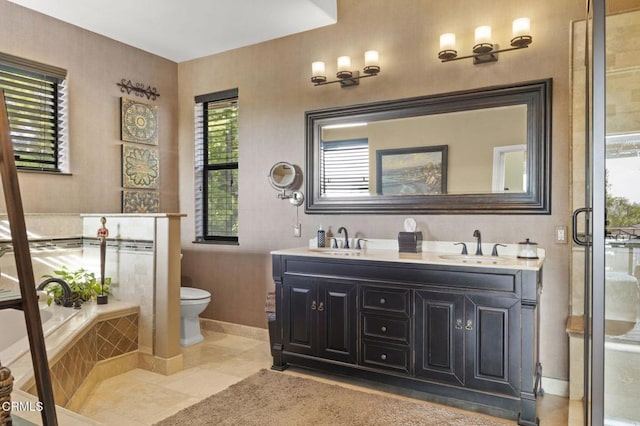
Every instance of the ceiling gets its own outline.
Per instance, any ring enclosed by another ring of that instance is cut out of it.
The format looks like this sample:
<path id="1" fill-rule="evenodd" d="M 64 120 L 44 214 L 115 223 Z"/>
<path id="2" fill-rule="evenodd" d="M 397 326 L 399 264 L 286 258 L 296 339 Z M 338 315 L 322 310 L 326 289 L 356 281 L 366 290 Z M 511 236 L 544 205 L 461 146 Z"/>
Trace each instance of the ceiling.
<path id="1" fill-rule="evenodd" d="M 337 0 L 190 0 L 186 1 L 168 0 L 113 0 L 103 1 L 71 0 L 8 0 L 17 4 L 176 62 L 181 62 L 337 23 Z"/>

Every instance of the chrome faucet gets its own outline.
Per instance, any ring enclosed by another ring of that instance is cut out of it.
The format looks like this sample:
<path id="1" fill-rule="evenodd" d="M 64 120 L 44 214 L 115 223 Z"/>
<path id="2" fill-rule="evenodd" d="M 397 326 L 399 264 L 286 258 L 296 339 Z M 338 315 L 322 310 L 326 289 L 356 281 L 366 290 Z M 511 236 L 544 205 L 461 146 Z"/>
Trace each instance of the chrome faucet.
<path id="1" fill-rule="evenodd" d="M 480 231 L 476 229 L 473 234 L 473 237 L 477 238 L 477 247 L 475 255 L 480 256 L 482 256 L 483 255 L 481 245 L 481 235 Z"/>
<path id="2" fill-rule="evenodd" d="M 58 284 L 62 289 L 63 294 L 62 303 L 63 307 L 69 307 L 73 306 L 72 297 L 72 292 L 69 284 L 65 281 L 59 278 L 50 278 L 40 283 L 36 290 L 41 291 L 45 289 L 49 284 L 54 283 Z"/>
<path id="3" fill-rule="evenodd" d="M 340 227 L 338 230 L 339 235 L 340 233 L 341 235 L 344 230 L 345 241 L 344 242 L 343 248 L 347 249 L 351 248 L 349 246 L 348 230 L 344 227 Z"/>

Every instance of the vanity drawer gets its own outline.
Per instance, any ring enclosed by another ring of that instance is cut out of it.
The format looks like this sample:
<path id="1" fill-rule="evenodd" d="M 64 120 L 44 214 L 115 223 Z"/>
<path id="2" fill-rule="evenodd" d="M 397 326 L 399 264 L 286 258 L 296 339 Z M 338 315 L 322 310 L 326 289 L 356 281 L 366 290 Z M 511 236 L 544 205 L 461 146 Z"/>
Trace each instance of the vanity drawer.
<path id="1" fill-rule="evenodd" d="M 409 344 L 410 328 L 410 324 L 409 319 L 401 319 L 377 316 L 366 314 L 363 317 L 363 337 L 387 339 L 395 341 L 402 344 Z"/>
<path id="2" fill-rule="evenodd" d="M 363 308 L 369 310 L 375 310 L 383 312 L 396 313 L 401 313 L 409 315 L 410 299 L 410 290 L 401 289 L 383 288 L 364 286 L 362 290 L 362 298 Z"/>
<path id="3" fill-rule="evenodd" d="M 409 366 L 410 354 L 409 347 L 396 347 L 368 341 L 363 341 L 363 365 L 371 366 L 371 367 L 388 369 L 408 374 L 410 373 Z"/>

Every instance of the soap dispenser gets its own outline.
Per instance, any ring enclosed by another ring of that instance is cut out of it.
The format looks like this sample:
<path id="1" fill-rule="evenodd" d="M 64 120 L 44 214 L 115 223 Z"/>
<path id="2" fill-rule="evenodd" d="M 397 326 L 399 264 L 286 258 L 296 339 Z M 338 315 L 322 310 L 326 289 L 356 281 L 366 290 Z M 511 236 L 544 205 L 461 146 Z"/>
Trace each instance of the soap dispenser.
<path id="1" fill-rule="evenodd" d="M 326 243 L 325 234 L 325 232 L 322 226 L 321 224 L 317 232 L 317 247 L 320 248 L 324 248 Z"/>

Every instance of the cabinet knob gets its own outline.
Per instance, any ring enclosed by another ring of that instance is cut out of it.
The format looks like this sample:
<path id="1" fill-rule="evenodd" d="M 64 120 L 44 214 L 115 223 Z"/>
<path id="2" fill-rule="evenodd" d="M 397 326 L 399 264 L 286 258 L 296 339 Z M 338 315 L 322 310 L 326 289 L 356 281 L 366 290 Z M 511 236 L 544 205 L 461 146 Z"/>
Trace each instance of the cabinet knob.
<path id="1" fill-rule="evenodd" d="M 320 302 L 318 306 L 318 311 L 324 311 L 324 307 L 323 302 Z"/>
<path id="2" fill-rule="evenodd" d="M 385 354 L 383 354 L 380 356 L 381 360 L 385 361 L 387 359 L 387 355 Z"/>
<path id="3" fill-rule="evenodd" d="M 473 329 L 472 322 L 471 320 L 467 320 L 466 324 L 465 329 L 470 331 L 471 330 Z"/>
<path id="4" fill-rule="evenodd" d="M 462 321 L 461 319 L 457 319 L 456 322 L 455 328 L 459 330 L 463 328 Z"/>
<path id="5" fill-rule="evenodd" d="M 387 327 L 386 326 L 382 326 L 381 328 L 381 332 L 385 332 L 387 331 Z"/>
<path id="6" fill-rule="evenodd" d="M 316 300 L 312 301 L 311 308 L 311 310 L 316 310 L 317 308 L 316 301 L 314 301 Z"/>
<path id="7" fill-rule="evenodd" d="M 384 304 L 386 303 L 386 299 L 384 298 L 380 298 L 380 304 Z"/>

